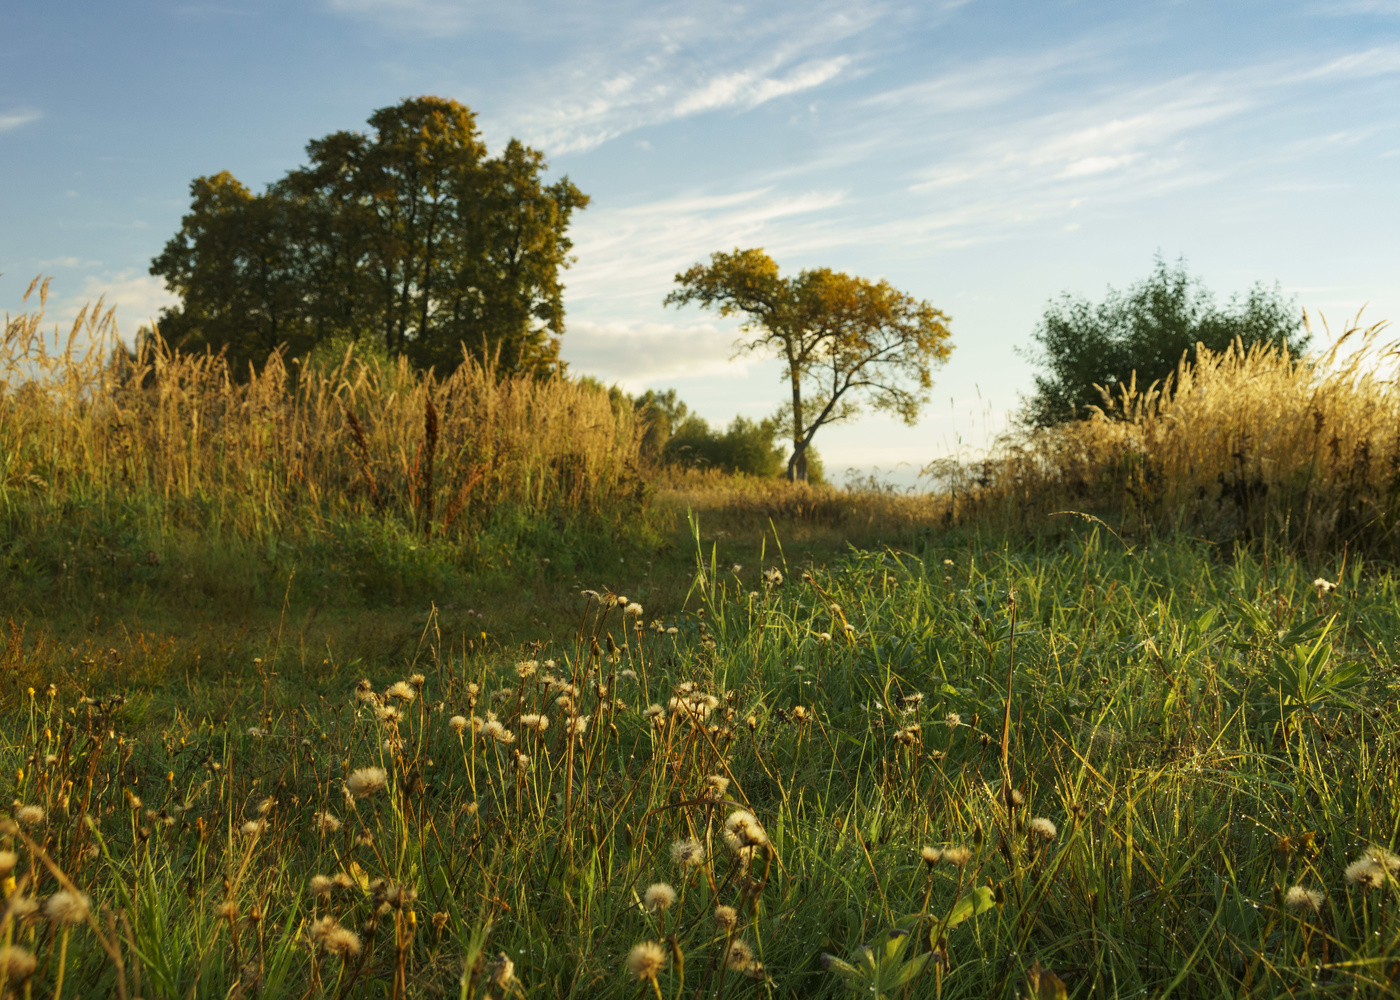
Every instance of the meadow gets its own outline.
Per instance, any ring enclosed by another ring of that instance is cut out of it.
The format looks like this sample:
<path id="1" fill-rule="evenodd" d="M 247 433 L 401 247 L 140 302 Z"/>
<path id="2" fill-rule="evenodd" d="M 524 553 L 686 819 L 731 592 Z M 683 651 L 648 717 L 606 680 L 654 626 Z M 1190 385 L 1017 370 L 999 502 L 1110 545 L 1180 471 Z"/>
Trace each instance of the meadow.
<path id="1" fill-rule="evenodd" d="M 186 357 L 157 342 L 112 363 L 108 314 L 91 312 L 65 348 L 43 340 L 37 311 L 8 322 L 0 421 L 4 625 L 0 629 L 0 776 L 10 808 L 0 823 L 0 995 L 80 997 L 639 997 L 1390 996 L 1400 971 L 1394 663 L 1400 615 L 1389 537 L 1393 391 L 1371 366 L 1299 365 L 1258 354 L 1207 360 L 1193 389 L 1123 403 L 1130 412 L 1010 445 L 936 496 L 842 492 L 648 468 L 628 411 L 570 381 L 515 382 L 469 366 L 441 379 L 347 355 L 237 378 L 209 356 Z"/>

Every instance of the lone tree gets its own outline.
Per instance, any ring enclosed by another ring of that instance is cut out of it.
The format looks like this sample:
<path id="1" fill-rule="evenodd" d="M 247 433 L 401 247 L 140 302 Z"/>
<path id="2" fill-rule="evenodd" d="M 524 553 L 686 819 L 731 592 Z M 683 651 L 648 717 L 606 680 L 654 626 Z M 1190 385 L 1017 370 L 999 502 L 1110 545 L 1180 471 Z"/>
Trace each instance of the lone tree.
<path id="1" fill-rule="evenodd" d="M 556 362 L 564 315 L 560 271 L 570 263 L 567 228 L 573 213 L 589 201 L 567 178 L 545 184 L 543 155 L 512 139 L 496 157 L 489 157 L 470 109 L 452 100 L 421 96 L 372 113 L 369 133 L 337 132 L 308 144 L 309 163 L 256 194 L 226 172 L 192 181 L 192 209 L 150 268 L 182 301 L 161 314 L 161 331 L 173 343 L 224 350 L 241 366 L 285 345 L 295 356 L 326 340 L 376 337 L 391 354 L 406 354 L 417 366 L 455 367 L 464 345 L 476 355 L 494 358 L 505 371 L 533 369 Z"/>
<path id="2" fill-rule="evenodd" d="M 1243 299 L 1234 296 L 1224 309 L 1217 307 L 1210 291 L 1187 273 L 1183 259 L 1170 268 L 1159 254 L 1151 276 L 1122 293 L 1111 288 L 1103 302 L 1097 304 L 1066 294 L 1049 304 L 1033 337 L 1036 346 L 1022 353 L 1045 371 L 1035 377 L 1036 393 L 1026 402 L 1023 419 L 1034 426 L 1049 426 L 1086 416 L 1090 407 L 1103 404 L 1103 388 L 1113 397 L 1135 377 L 1141 387 L 1173 377 L 1181 360 L 1194 361 L 1198 343 L 1213 351 L 1222 351 L 1238 340 L 1245 349 L 1259 344 L 1279 345 L 1296 357 L 1308 346 L 1301 310 L 1275 289 L 1256 284 Z"/>
<path id="3" fill-rule="evenodd" d="M 790 481 L 806 481 L 806 453 L 816 432 L 825 425 L 852 418 L 860 412 L 862 398 L 876 409 L 891 412 L 914 424 L 931 388 L 931 366 L 945 362 L 950 353 L 949 317 L 926 302 L 918 300 L 888 285 L 826 269 L 804 270 L 794 277 L 781 278 L 777 264 L 761 249 L 737 250 L 713 253 L 709 265 L 697 264 L 674 278 L 680 287 L 667 297 L 666 305 L 694 304 L 718 310 L 721 316 L 739 314 L 745 316 L 739 350 L 774 354 L 783 361 L 792 396 L 778 416 L 791 425 L 792 450 L 787 469 Z"/>

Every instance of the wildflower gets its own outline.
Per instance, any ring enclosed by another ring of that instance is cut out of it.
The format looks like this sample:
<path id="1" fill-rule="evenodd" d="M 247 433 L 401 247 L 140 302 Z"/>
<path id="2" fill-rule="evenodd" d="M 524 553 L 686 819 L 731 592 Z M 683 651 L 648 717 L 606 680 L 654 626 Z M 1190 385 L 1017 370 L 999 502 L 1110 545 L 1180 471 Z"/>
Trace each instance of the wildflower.
<path id="1" fill-rule="evenodd" d="M 355 845 L 358 847 L 368 847 L 373 845 L 374 841 L 373 833 L 367 830 L 362 830 L 355 836 Z"/>
<path id="2" fill-rule="evenodd" d="M 626 605 L 624 609 L 624 615 L 640 618 L 643 614 L 643 607 L 637 603 L 633 602 Z"/>
<path id="3" fill-rule="evenodd" d="M 714 918 L 717 924 L 726 931 L 732 930 L 737 925 L 737 912 L 733 907 L 725 905 L 719 905 L 714 912 Z"/>
<path id="4" fill-rule="evenodd" d="M 675 903 L 676 893 L 673 887 L 666 883 L 657 882 L 651 885 L 644 891 L 643 902 L 645 907 L 654 913 L 662 913 Z"/>
<path id="5" fill-rule="evenodd" d="M 581 737 L 586 733 L 587 727 L 591 717 L 587 715 L 571 717 L 566 723 L 566 732 L 572 737 Z"/>
<path id="6" fill-rule="evenodd" d="M 333 834 L 339 831 L 341 827 L 341 821 L 334 813 L 328 811 L 319 811 L 313 814 L 313 822 L 318 831 L 324 834 Z"/>
<path id="7" fill-rule="evenodd" d="M 270 731 L 256 726 L 248 728 L 247 735 L 252 738 L 263 738 L 270 735 Z"/>
<path id="8" fill-rule="evenodd" d="M 694 839 L 676 840 L 671 846 L 670 853 L 673 861 L 683 868 L 697 867 L 703 863 L 705 855 L 705 847 Z"/>
<path id="9" fill-rule="evenodd" d="M 1285 898 L 1285 904 L 1288 908 L 1296 910 L 1310 909 L 1315 912 L 1320 911 L 1321 906 L 1325 899 L 1325 894 L 1319 891 L 1307 889 L 1300 885 L 1294 885 L 1287 892 Z"/>
<path id="10" fill-rule="evenodd" d="M 256 811 L 261 816 L 267 815 L 276 804 L 276 799 L 270 796 L 260 801 Z"/>
<path id="11" fill-rule="evenodd" d="M 1324 596 L 1332 592 L 1337 589 L 1337 584 L 1328 581 L 1322 577 L 1318 577 L 1313 582 L 1313 586 L 1317 589 L 1319 596 Z"/>
<path id="12" fill-rule="evenodd" d="M 7 850 L 0 850 L 0 879 L 9 875 L 17 865 L 18 861 L 18 856 L 16 852 Z"/>
<path id="13" fill-rule="evenodd" d="M 7 900 L 8 913 L 15 920 L 23 920 L 37 912 L 40 903 L 31 896 L 16 892 Z"/>
<path id="14" fill-rule="evenodd" d="M 678 634 L 679 629 L 673 626 L 666 629 L 666 634 L 673 636 Z"/>
<path id="15" fill-rule="evenodd" d="M 808 711 L 803 705 L 794 705 L 791 711 L 793 719 L 799 722 L 805 722 L 808 718 Z"/>
<path id="16" fill-rule="evenodd" d="M 831 641 L 832 637 L 831 633 L 827 632 L 818 632 L 817 635 L 818 640 L 822 642 L 827 642 Z"/>
<path id="17" fill-rule="evenodd" d="M 912 725 L 897 730 L 894 735 L 895 740 L 902 745 L 907 746 L 912 746 L 917 740 L 921 730 L 918 725 Z"/>
<path id="18" fill-rule="evenodd" d="M 345 890 L 353 888 L 355 883 L 352 877 L 348 874 L 344 872 L 338 872 L 332 878 L 332 883 L 336 889 Z"/>
<path id="19" fill-rule="evenodd" d="M 629 668 L 621 671 L 618 676 L 621 678 L 633 681 L 637 681 L 637 675 L 635 671 Z"/>
<path id="20" fill-rule="evenodd" d="M 21 805 L 15 812 L 15 819 L 23 826 L 32 828 L 44 822 L 46 817 L 46 810 L 41 805 Z"/>
<path id="21" fill-rule="evenodd" d="M 513 741 L 514 736 L 506 730 L 503 724 L 493 717 L 483 724 L 479 733 L 485 738 L 496 740 L 497 742 L 508 743 Z"/>
<path id="22" fill-rule="evenodd" d="M 235 901 L 229 900 L 222 903 L 214 909 L 216 913 L 220 918 L 231 921 L 236 920 L 239 914 L 239 908 Z"/>
<path id="23" fill-rule="evenodd" d="M 628 955 L 626 963 L 627 972 L 639 981 L 649 980 L 654 981 L 658 973 L 664 968 L 666 961 L 666 952 L 658 941 L 644 941 L 633 946 Z"/>
<path id="24" fill-rule="evenodd" d="M 1383 849 L 1374 846 L 1367 850 L 1367 856 L 1379 867 L 1393 875 L 1400 874 L 1400 858 Z"/>
<path id="25" fill-rule="evenodd" d="M 378 720 L 386 725 L 391 725 L 397 723 L 402 717 L 401 712 L 396 707 L 389 705 L 385 705 L 376 709 L 375 715 Z"/>
<path id="26" fill-rule="evenodd" d="M 308 891 L 314 896 L 318 896 L 322 897 L 329 896 L 334 886 L 334 882 L 330 877 L 320 874 L 316 874 L 311 877 L 308 882 Z"/>
<path id="27" fill-rule="evenodd" d="M 971 859 L 971 851 L 966 847 L 961 846 L 945 849 L 942 853 L 942 860 L 956 867 L 962 867 Z"/>
<path id="28" fill-rule="evenodd" d="M 387 697 L 399 700 L 406 703 L 411 701 L 415 698 L 417 693 L 413 687 L 405 681 L 396 681 L 386 692 Z"/>
<path id="29" fill-rule="evenodd" d="M 256 820 L 250 820 L 244 823 L 241 828 L 241 832 L 248 837 L 255 837 L 261 833 L 266 827 L 266 821 L 261 819 Z"/>
<path id="30" fill-rule="evenodd" d="M 459 735 L 463 733 L 467 727 L 468 721 L 463 715 L 454 715 L 449 720 L 449 727 Z"/>
<path id="31" fill-rule="evenodd" d="M 772 567 L 763 572 L 763 579 L 766 586 L 771 588 L 783 584 L 783 573 L 776 567 Z"/>
<path id="32" fill-rule="evenodd" d="M 543 734 L 547 729 L 549 725 L 549 718 L 542 714 L 527 714 L 520 717 L 520 722 L 521 726 L 538 734 Z"/>
<path id="33" fill-rule="evenodd" d="M 522 752 L 516 751 L 513 761 L 513 765 L 518 771 L 525 772 L 529 770 L 531 763 L 531 758 Z"/>
<path id="34" fill-rule="evenodd" d="M 741 564 L 736 563 L 731 566 L 731 571 L 735 574 L 741 573 L 743 568 Z"/>
<path id="35" fill-rule="evenodd" d="M 1024 805 L 1026 799 L 1021 791 L 1015 788 L 1011 788 L 1007 794 L 1007 800 L 1009 805 L 1013 808 L 1018 808 Z"/>
<path id="36" fill-rule="evenodd" d="M 345 781 L 345 788 L 357 798 L 363 798 L 377 793 L 385 789 L 388 783 L 388 777 L 386 771 L 379 767 L 367 767 L 353 770 Z"/>
<path id="37" fill-rule="evenodd" d="M 955 712 L 948 714 L 945 718 L 945 723 L 950 730 L 954 729 L 963 724 L 960 714 Z"/>
<path id="38" fill-rule="evenodd" d="M 432 923 L 436 931 L 441 932 L 450 921 L 450 914 L 443 911 L 438 911 L 433 914 Z"/>
<path id="39" fill-rule="evenodd" d="M 718 775 L 709 775 L 705 779 L 700 798 L 709 801 L 721 801 L 727 792 L 730 782 L 729 778 Z"/>
<path id="40" fill-rule="evenodd" d="M 0 947 L 0 977 L 10 983 L 18 983 L 28 980 L 33 974 L 37 966 L 37 961 L 34 955 L 22 947 L 7 945 Z"/>
<path id="41" fill-rule="evenodd" d="M 78 923 L 86 919 L 90 911 L 90 898 L 82 893 L 62 890 L 49 897 L 44 904 L 44 912 L 46 917 L 55 923 L 68 924 Z"/>
<path id="42" fill-rule="evenodd" d="M 538 661 L 532 660 L 527 661 L 522 661 L 515 664 L 515 672 L 520 679 L 527 679 L 535 675 L 538 668 Z"/>
<path id="43" fill-rule="evenodd" d="M 943 565 L 947 567 L 953 567 L 955 564 L 952 559 L 945 558 L 943 561 Z"/>
<path id="44" fill-rule="evenodd" d="M 921 848 L 920 854 L 922 859 L 927 866 L 931 867 L 937 863 L 942 858 L 943 852 L 940 850 L 926 845 Z"/>
<path id="45" fill-rule="evenodd" d="M 426 684 L 426 678 L 424 674 L 420 673 L 412 673 L 408 679 L 409 683 L 415 688 L 420 690 Z"/>
<path id="46" fill-rule="evenodd" d="M 1038 817 L 1030 820 L 1027 827 L 1029 832 L 1047 841 L 1052 840 L 1057 836 L 1057 829 L 1055 824 L 1049 819 L 1042 817 Z"/>

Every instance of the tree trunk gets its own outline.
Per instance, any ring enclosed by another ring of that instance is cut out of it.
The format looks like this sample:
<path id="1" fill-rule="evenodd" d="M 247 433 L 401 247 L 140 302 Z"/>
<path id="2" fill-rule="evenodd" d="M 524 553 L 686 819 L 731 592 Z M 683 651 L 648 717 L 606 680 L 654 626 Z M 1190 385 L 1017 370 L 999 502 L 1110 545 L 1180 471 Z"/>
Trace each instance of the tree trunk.
<path id="1" fill-rule="evenodd" d="M 807 472 L 805 437 L 803 425 L 801 392 L 799 379 L 794 370 L 791 378 L 793 422 L 793 453 L 788 464 L 788 478 L 790 482 L 806 482 Z M 796 364 L 790 360 L 790 372 Z"/>

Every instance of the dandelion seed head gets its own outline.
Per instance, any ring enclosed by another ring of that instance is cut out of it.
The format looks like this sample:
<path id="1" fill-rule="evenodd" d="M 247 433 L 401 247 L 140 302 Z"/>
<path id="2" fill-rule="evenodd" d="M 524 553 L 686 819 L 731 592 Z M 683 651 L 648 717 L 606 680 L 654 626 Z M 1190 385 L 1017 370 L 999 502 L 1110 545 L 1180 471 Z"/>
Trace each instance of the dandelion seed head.
<path id="1" fill-rule="evenodd" d="M 945 849 L 942 854 L 942 860 L 956 867 L 963 867 L 971 858 L 971 851 L 966 847 L 961 846 Z"/>
<path id="2" fill-rule="evenodd" d="M 942 857 L 943 852 L 939 849 L 925 845 L 920 849 L 920 855 L 925 864 L 931 867 L 937 863 Z"/>
<path id="3" fill-rule="evenodd" d="M 24 948 L 12 945 L 0 946 L 0 969 L 5 980 L 13 984 L 24 982 L 32 976 L 37 966 L 37 959 L 31 952 Z"/>
<path id="4" fill-rule="evenodd" d="M 655 941 L 644 941 L 633 946 L 627 956 L 626 967 L 629 974 L 639 981 L 654 980 L 659 972 L 665 967 L 667 954 L 660 943 Z"/>
<path id="5" fill-rule="evenodd" d="M 48 897 L 43 906 L 45 916 L 54 923 L 65 924 L 74 924 L 85 920 L 90 912 L 91 906 L 89 897 L 82 893 L 65 890 L 61 890 Z"/>
<path id="6" fill-rule="evenodd" d="M 456 733 L 461 734 L 465 731 L 468 725 L 468 721 L 466 717 L 461 715 L 454 715 L 449 720 L 448 725 Z"/>
<path id="7" fill-rule="evenodd" d="M 406 681 L 401 681 L 396 682 L 390 686 L 386 693 L 388 697 L 402 701 L 406 703 L 415 699 L 417 693 L 413 686 Z"/>
<path id="8" fill-rule="evenodd" d="M 388 776 L 386 771 L 380 767 L 372 766 L 353 770 L 345 780 L 345 788 L 357 798 L 363 798 L 377 793 L 385 789 L 388 783 Z"/>
<path id="9" fill-rule="evenodd" d="M 1311 910 L 1318 913 L 1326 897 L 1324 893 L 1306 888 L 1300 885 L 1293 885 L 1287 892 L 1285 896 L 1285 905 L 1289 908 L 1295 910 Z"/>
<path id="10" fill-rule="evenodd" d="M 721 905 L 716 907 L 714 914 L 714 918 L 717 924 L 726 931 L 731 930 L 737 925 L 738 919 L 737 912 L 733 906 Z"/>
<path id="11" fill-rule="evenodd" d="M 43 806 L 31 804 L 19 806 L 15 811 L 15 818 L 23 827 L 32 828 L 44 823 L 47 813 Z"/>
<path id="12" fill-rule="evenodd" d="M 643 895 L 643 903 L 646 909 L 654 913 L 662 913 L 675 903 L 676 895 L 675 889 L 667 883 L 659 882 L 651 885 L 646 889 Z"/>
<path id="13" fill-rule="evenodd" d="M 682 839 L 676 841 L 671 845 L 670 852 L 673 862 L 684 868 L 697 867 L 703 863 L 705 856 L 705 848 L 700 842 L 694 839 Z"/>
<path id="14" fill-rule="evenodd" d="M 1027 828 L 1030 833 L 1047 841 L 1052 840 L 1057 836 L 1057 827 L 1049 818 L 1037 817 L 1029 821 Z"/>

